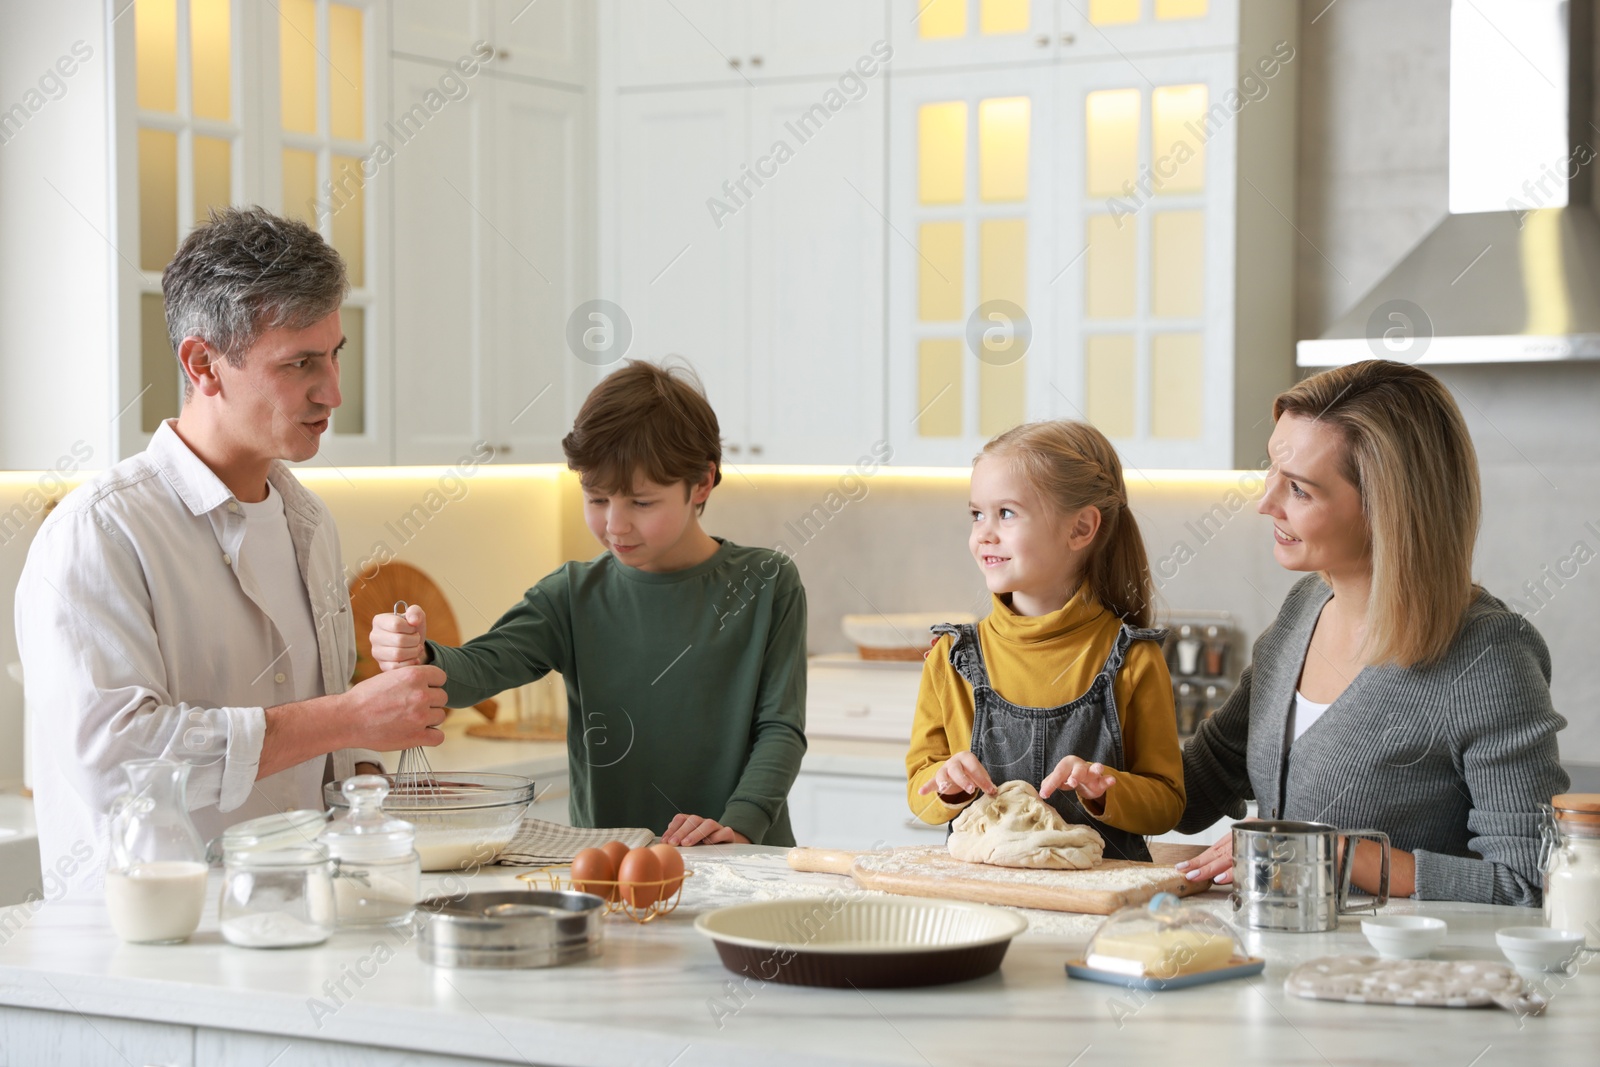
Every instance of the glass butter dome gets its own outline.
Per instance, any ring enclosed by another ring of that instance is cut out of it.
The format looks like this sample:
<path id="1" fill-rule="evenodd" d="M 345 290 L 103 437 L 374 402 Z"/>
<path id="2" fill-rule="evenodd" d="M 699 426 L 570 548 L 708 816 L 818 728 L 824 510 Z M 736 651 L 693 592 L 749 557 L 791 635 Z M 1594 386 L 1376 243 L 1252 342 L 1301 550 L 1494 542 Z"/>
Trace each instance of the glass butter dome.
<path id="1" fill-rule="evenodd" d="M 1088 968 L 1118 975 L 1164 980 L 1213 971 L 1247 960 L 1249 955 L 1232 926 L 1203 908 L 1182 902 L 1173 894 L 1163 892 L 1154 896 L 1148 903 L 1126 907 L 1112 914 L 1100 927 L 1090 942 L 1084 962 Z"/>

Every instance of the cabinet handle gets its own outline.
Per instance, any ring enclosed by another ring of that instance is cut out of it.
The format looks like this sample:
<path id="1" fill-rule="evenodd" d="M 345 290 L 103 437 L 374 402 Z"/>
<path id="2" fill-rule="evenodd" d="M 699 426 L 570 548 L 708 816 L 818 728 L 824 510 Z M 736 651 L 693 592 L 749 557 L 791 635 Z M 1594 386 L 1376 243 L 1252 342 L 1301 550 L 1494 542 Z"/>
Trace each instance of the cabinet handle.
<path id="1" fill-rule="evenodd" d="M 741 61 L 736 57 L 729 57 L 728 61 L 730 68 L 738 69 L 741 65 Z"/>
<path id="2" fill-rule="evenodd" d="M 1050 38 L 1048 34 L 1040 34 L 1035 37 L 1035 42 L 1038 47 L 1048 47 L 1050 43 Z"/>
<path id="3" fill-rule="evenodd" d="M 866 705 L 854 705 L 845 707 L 844 714 L 848 717 L 867 717 L 870 713 L 870 707 Z"/>
<path id="4" fill-rule="evenodd" d="M 502 49 L 497 49 L 495 52 L 496 59 L 501 60 L 506 60 L 511 58 L 511 54 L 508 50 Z"/>
<path id="5" fill-rule="evenodd" d="M 1069 32 L 1062 34 L 1060 40 L 1062 45 L 1067 46 L 1073 45 L 1075 42 L 1075 34 Z"/>
<path id="6" fill-rule="evenodd" d="M 763 57 L 759 55 L 751 56 L 750 63 L 752 67 L 763 67 Z"/>
<path id="7" fill-rule="evenodd" d="M 725 449 L 730 453 L 736 455 L 741 452 L 741 447 L 737 444 L 728 444 Z"/>
<path id="8" fill-rule="evenodd" d="M 763 446 L 756 444 L 750 445 L 750 451 L 752 455 L 759 455 L 763 453 Z"/>

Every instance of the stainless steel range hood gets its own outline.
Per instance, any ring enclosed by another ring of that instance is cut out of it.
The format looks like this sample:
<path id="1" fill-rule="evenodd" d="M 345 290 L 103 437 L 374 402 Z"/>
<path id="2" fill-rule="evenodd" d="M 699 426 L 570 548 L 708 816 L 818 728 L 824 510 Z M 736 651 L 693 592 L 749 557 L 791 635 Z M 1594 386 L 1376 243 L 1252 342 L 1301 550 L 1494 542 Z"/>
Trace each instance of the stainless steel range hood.
<path id="1" fill-rule="evenodd" d="M 1328 367 L 1378 357 L 1433 364 L 1600 359 L 1600 220 L 1593 210 L 1591 175 L 1600 138 L 1593 123 L 1593 0 L 1453 0 L 1451 11 L 1449 151 L 1449 214 L 1403 261 L 1322 336 L 1298 342 L 1297 363 L 1307 367 Z"/>

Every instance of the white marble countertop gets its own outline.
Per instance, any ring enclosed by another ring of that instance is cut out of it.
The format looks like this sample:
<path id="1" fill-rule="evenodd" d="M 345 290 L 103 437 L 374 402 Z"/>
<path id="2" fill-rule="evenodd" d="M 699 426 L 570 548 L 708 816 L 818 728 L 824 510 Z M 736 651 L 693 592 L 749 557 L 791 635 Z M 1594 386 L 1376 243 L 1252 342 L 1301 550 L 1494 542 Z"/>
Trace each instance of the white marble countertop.
<path id="1" fill-rule="evenodd" d="M 18 923 L 0 911 L 0 1004 L 272 1034 L 284 1041 L 315 1040 L 537 1064 L 839 1064 L 981 1065 L 993 1062 L 1052 1064 L 1401 1064 L 1477 1067 L 1503 1063 L 1593 1066 L 1600 1041 L 1600 963 L 1593 955 L 1575 976 L 1544 981 L 1551 1005 L 1543 1018 L 1519 1019 L 1508 1011 L 1395 1008 L 1305 1001 L 1284 996 L 1282 978 L 1301 959 L 1367 948 L 1354 918 L 1327 935 L 1251 935 L 1249 948 L 1269 961 L 1262 977 L 1152 995 L 1066 979 L 1062 965 L 1079 951 L 1098 919 L 1028 913 L 1039 922 L 1013 944 L 999 973 L 977 981 L 917 990 L 829 990 L 766 984 L 729 973 L 691 923 L 701 910 L 750 899 L 857 892 L 845 877 L 791 873 L 777 848 L 722 846 L 688 854 L 695 870 L 678 911 L 645 927 L 611 916 L 602 957 L 564 968 L 521 971 L 436 970 L 421 962 L 414 945 L 399 935 L 347 932 L 310 949 L 260 951 L 232 947 L 219 938 L 214 902 L 190 943 L 167 947 L 123 945 L 114 937 L 100 901 L 52 903 Z M 1536 911 L 1406 900 L 1388 910 L 1436 915 L 1451 923 L 1440 957 L 1499 959 L 1493 929 L 1538 922 Z M 475 877 L 473 889 L 515 888 L 514 872 L 492 867 Z M 1227 896 L 1214 892 L 1200 901 L 1225 913 Z"/>

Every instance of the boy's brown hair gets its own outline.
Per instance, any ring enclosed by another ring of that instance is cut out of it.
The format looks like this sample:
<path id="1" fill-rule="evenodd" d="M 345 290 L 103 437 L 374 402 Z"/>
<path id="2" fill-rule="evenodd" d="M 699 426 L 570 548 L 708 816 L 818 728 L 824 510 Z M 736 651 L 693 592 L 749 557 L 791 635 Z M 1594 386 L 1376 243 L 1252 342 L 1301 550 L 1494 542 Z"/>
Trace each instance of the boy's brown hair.
<path id="1" fill-rule="evenodd" d="M 703 477 L 708 466 L 715 466 L 713 485 L 721 483 L 721 446 L 718 420 L 692 371 L 684 367 L 666 368 L 644 361 L 630 359 L 625 366 L 607 376 L 587 397 L 562 445 L 569 467 L 579 473 L 584 488 L 609 495 L 630 493 L 638 477 L 663 486 L 683 482 L 688 490 Z"/>

